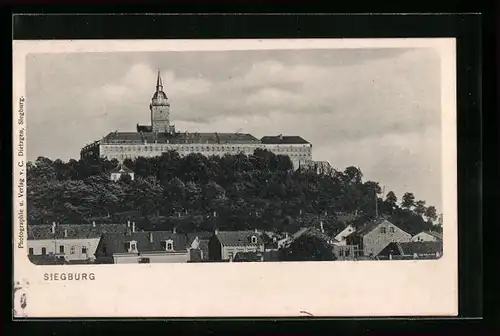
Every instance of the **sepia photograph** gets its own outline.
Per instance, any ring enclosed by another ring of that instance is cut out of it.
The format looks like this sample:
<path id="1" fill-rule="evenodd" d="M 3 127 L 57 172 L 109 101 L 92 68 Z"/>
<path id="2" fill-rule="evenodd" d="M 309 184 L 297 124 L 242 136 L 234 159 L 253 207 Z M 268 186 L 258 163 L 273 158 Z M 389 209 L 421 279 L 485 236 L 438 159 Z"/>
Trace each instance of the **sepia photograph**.
<path id="1" fill-rule="evenodd" d="M 32 296 L 46 297 L 67 283 L 79 284 L 70 291 L 80 300 L 90 293 L 107 291 L 116 280 L 109 279 L 107 286 L 85 293 L 83 289 L 125 272 L 130 278 L 119 291 L 128 292 L 136 279 L 152 279 L 152 272 L 167 279 L 175 272 L 175 284 L 199 282 L 201 276 L 226 288 L 225 299 L 238 290 L 238 275 L 251 279 L 271 277 L 259 291 L 275 301 L 296 285 L 285 285 L 284 291 L 276 290 L 286 275 L 301 283 L 299 274 L 323 274 L 319 285 L 335 280 L 334 291 L 347 279 L 351 279 L 343 290 L 352 291 L 360 281 L 368 283 L 365 293 L 391 278 L 387 286 L 411 288 L 417 297 L 413 302 L 421 314 L 425 303 L 432 314 L 435 293 L 450 294 L 443 302 L 443 313 L 456 310 L 456 254 L 456 174 L 454 76 L 454 41 L 445 39 L 345 40 L 317 40 L 189 41 L 134 41 L 128 44 L 117 41 L 73 41 L 19 42 L 19 57 L 15 54 L 14 127 L 17 136 L 14 146 L 14 192 L 18 201 L 15 219 L 15 268 L 21 274 L 15 291 L 21 294 L 16 314 L 21 317 Z M 357 314 L 387 313 L 392 307 L 376 308 L 385 298 L 379 296 Z M 179 307 L 177 303 L 165 313 L 177 316 L 208 313 Z M 24 314 L 40 316 L 59 314 L 65 309 L 48 307 Z M 78 309 L 76 301 L 62 314 L 89 316 L 90 307 Z M 275 316 L 301 315 L 289 305 L 275 309 Z M 246 313 L 260 305 L 255 298 L 248 307 L 227 311 L 225 315 Z M 323 301 L 314 315 L 340 313 Z M 393 303 L 398 305 L 408 289 L 393 289 Z M 38 287 L 36 296 L 22 292 L 27 283 Z M 133 307 L 116 315 L 127 316 L 141 307 Z M 357 306 L 353 302 L 342 313 L 352 314 Z M 418 292 L 432 285 L 434 291 L 427 296 Z M 406 314 L 412 305 L 409 301 L 398 313 Z M 103 314 L 105 307 L 95 310 L 96 317 Z M 252 315 L 270 314 L 264 308 Z M 42 283 L 52 287 L 44 295 Z M 205 298 L 201 307 L 208 307 L 209 298 Z M 219 306 L 213 313 L 223 315 Z M 275 290 L 275 298 L 266 293 Z"/>

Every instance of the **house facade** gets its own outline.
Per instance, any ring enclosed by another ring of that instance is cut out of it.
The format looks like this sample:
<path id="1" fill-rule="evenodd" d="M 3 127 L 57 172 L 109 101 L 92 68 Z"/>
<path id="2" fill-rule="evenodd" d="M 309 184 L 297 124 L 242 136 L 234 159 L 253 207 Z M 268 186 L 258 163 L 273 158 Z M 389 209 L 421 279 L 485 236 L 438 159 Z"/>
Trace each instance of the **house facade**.
<path id="1" fill-rule="evenodd" d="M 346 241 L 347 236 L 348 236 L 356 231 L 355 227 L 349 224 L 341 231 L 337 234 L 335 236 L 335 245 L 340 246 L 344 246 L 347 244 Z"/>
<path id="2" fill-rule="evenodd" d="M 416 242 L 441 242 L 443 241 L 443 237 L 441 233 L 436 232 L 432 231 L 423 231 L 412 237 L 411 241 Z"/>
<path id="3" fill-rule="evenodd" d="M 366 224 L 363 228 L 362 228 L 346 237 L 346 245 L 357 246 L 354 250 L 355 256 L 361 256 L 370 257 L 377 256 L 382 249 L 392 242 L 411 242 L 412 235 L 404 231 L 397 226 L 385 219 L 378 219 Z"/>
<path id="4" fill-rule="evenodd" d="M 123 162 L 109 172 L 111 181 L 119 181 L 122 176 L 126 175 L 130 176 L 131 180 L 134 180 L 135 176 L 134 172 L 123 164 Z"/>
<path id="5" fill-rule="evenodd" d="M 67 261 L 71 262 L 82 261 L 93 261 L 95 258 L 95 253 L 100 240 L 103 233 L 122 233 L 126 232 L 127 224 L 60 224 L 54 223 L 51 225 L 28 225 L 27 231 L 28 235 L 27 244 L 29 256 L 34 256 L 33 260 L 41 260 L 38 256 L 51 256 L 62 257 Z"/>
<path id="6" fill-rule="evenodd" d="M 232 261 L 237 253 L 244 252 L 264 252 L 265 250 L 264 242 L 261 234 L 257 231 L 222 231 L 216 230 L 214 234 L 210 239 L 208 244 L 209 252 L 209 260 L 214 261 L 222 261 L 227 260 Z"/>
<path id="7" fill-rule="evenodd" d="M 106 234 L 102 236 L 96 251 L 96 263 L 130 264 L 147 263 L 185 263 L 189 261 L 189 252 L 190 246 L 186 235 L 177 233 L 173 231 L 127 232 L 126 234 Z"/>

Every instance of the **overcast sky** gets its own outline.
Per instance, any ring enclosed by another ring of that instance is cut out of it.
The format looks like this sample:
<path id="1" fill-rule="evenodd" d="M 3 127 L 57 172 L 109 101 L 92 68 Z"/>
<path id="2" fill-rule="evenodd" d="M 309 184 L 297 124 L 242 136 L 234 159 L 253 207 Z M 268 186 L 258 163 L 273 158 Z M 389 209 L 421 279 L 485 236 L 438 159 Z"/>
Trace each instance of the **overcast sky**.
<path id="1" fill-rule="evenodd" d="M 441 209 L 441 161 L 440 56 L 434 49 L 355 49 L 230 51 L 119 53 L 33 54 L 27 56 L 27 108 L 28 160 L 34 160 L 39 156 L 64 159 L 78 158 L 81 147 L 113 131 L 134 131 L 137 123 L 150 123 L 149 103 L 155 89 L 157 68 L 161 70 L 166 94 L 171 102 L 171 121 L 179 131 L 222 132 L 245 132 L 260 137 L 264 135 L 300 135 L 313 144 L 313 160 L 327 160 L 335 169 L 343 169 L 349 165 L 359 166 L 366 179 L 379 181 L 386 191 L 394 190 L 399 198 L 406 191 L 414 192 L 417 198 Z"/>

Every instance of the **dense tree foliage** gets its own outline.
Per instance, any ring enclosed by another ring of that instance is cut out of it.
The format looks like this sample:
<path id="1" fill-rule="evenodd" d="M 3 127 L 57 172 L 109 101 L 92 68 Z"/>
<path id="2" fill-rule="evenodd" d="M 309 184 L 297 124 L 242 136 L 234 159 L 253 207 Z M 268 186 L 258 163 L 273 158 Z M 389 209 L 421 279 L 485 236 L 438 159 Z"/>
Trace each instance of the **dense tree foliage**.
<path id="1" fill-rule="evenodd" d="M 27 173 L 28 183 L 28 212 L 30 224 L 50 223 L 54 221 L 69 223 L 110 222 L 135 220 L 140 229 L 170 229 L 174 227 L 185 232 L 197 230 L 213 230 L 217 225 L 221 230 L 258 229 L 292 232 L 303 226 L 314 224 L 322 219 L 326 231 L 333 231 L 346 224 L 346 218 L 357 219 L 352 224 L 359 225 L 379 214 L 388 216 L 391 221 L 412 232 L 430 229 L 440 229 L 435 224 L 439 217 L 434 206 L 426 207 L 424 201 L 416 201 L 413 194 L 407 193 L 402 196 L 402 204 L 398 206 L 396 194 L 389 192 L 385 199 L 380 198 L 381 188 L 376 181 L 364 181 L 360 168 L 348 167 L 343 171 L 334 171 L 328 174 L 319 174 L 311 169 L 294 170 L 289 157 L 274 154 L 265 150 L 257 149 L 252 156 L 244 154 L 206 157 L 200 154 L 191 154 L 183 158 L 175 151 L 167 152 L 158 157 L 150 158 L 139 157 L 135 160 L 127 160 L 123 163 L 135 172 L 135 180 L 125 175 L 117 182 L 110 181 L 108 172 L 119 164 L 116 160 L 90 158 L 66 162 L 40 157 L 34 162 L 28 163 Z"/>
<path id="2" fill-rule="evenodd" d="M 324 241 L 317 237 L 310 235 L 302 235 L 290 244 L 290 246 L 281 250 L 280 260 L 285 261 L 333 261 L 337 259 L 331 247 Z"/>

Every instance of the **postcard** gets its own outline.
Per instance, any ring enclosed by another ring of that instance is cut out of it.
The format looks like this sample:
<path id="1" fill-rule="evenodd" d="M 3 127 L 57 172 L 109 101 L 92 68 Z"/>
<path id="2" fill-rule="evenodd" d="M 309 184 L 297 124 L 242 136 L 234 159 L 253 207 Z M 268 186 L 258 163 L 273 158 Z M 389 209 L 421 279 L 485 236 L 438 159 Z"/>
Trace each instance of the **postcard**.
<path id="1" fill-rule="evenodd" d="M 70 40 L 13 41 L 14 275 L 13 279 L 14 317 L 36 318 L 163 317 L 298 317 L 456 316 L 458 312 L 457 184 L 455 39 L 257 39 L 249 40 Z"/>

